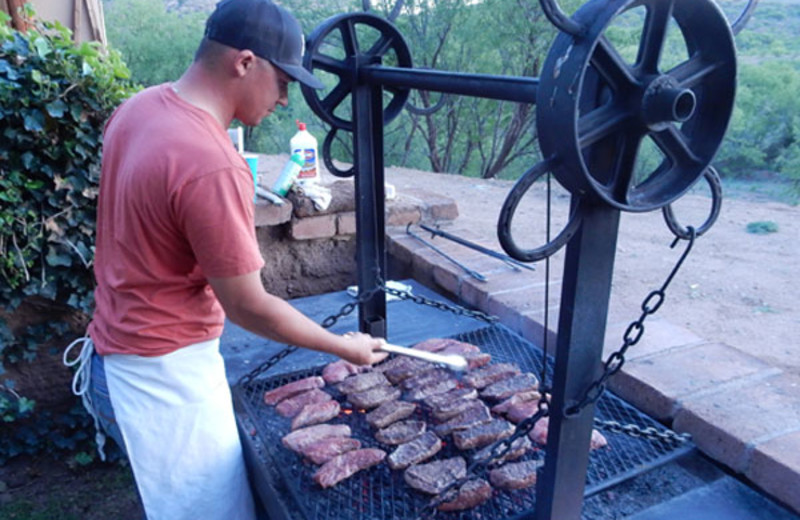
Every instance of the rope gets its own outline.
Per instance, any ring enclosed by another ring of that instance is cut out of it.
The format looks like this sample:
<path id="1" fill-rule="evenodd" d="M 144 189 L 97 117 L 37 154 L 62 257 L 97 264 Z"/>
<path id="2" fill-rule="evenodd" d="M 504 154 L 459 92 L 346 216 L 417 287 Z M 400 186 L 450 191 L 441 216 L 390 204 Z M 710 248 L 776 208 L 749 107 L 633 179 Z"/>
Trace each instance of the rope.
<path id="1" fill-rule="evenodd" d="M 106 456 L 104 452 L 104 448 L 106 437 L 100 425 L 98 416 L 94 408 L 90 393 L 91 377 L 92 357 L 94 353 L 94 347 L 91 339 L 88 335 L 74 341 L 65 349 L 62 360 L 63 364 L 71 369 L 77 365 L 72 382 L 72 393 L 81 398 L 82 404 L 93 420 L 96 432 L 95 439 L 101 460 L 106 461 Z M 81 344 L 79 355 L 71 360 L 69 358 L 71 350 Z"/>

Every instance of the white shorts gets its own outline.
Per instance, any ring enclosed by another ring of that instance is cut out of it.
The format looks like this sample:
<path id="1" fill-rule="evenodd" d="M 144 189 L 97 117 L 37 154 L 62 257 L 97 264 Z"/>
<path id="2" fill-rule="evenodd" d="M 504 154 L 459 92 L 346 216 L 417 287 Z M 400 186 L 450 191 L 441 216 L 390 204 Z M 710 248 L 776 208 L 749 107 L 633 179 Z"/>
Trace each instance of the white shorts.
<path id="1" fill-rule="evenodd" d="M 253 520 L 255 516 L 254 502 L 249 486 L 222 357 L 219 352 L 219 339 L 184 347 L 165 356 L 149 357 L 126 355 L 110 355 L 103 357 L 109 394 L 148 520 Z"/>

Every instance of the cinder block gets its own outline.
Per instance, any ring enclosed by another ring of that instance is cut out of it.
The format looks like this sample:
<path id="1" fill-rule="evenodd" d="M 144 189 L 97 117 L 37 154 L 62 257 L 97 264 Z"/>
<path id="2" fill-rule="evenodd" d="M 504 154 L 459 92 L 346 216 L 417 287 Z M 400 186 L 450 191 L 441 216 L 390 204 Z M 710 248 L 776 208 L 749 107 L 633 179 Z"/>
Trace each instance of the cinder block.
<path id="1" fill-rule="evenodd" d="M 753 452 L 749 466 L 745 474 L 749 479 L 766 492 L 792 508 L 796 513 L 800 513 L 800 430 L 774 438 L 757 446 Z"/>
<path id="2" fill-rule="evenodd" d="M 291 237 L 296 240 L 306 240 L 333 237 L 336 233 L 336 215 L 322 215 L 324 216 L 311 217 L 292 220 L 290 231 Z"/>
<path id="3" fill-rule="evenodd" d="M 677 411 L 673 425 L 676 431 L 691 433 L 697 446 L 711 457 L 738 472 L 743 472 L 749 467 L 752 454 L 752 446 L 756 446 L 763 440 L 784 432 L 800 429 L 800 407 L 797 403 L 797 393 L 800 386 L 800 377 L 781 373 L 768 372 L 757 374 L 734 385 L 723 385 L 717 393 L 701 392 L 683 400 L 681 409 Z"/>

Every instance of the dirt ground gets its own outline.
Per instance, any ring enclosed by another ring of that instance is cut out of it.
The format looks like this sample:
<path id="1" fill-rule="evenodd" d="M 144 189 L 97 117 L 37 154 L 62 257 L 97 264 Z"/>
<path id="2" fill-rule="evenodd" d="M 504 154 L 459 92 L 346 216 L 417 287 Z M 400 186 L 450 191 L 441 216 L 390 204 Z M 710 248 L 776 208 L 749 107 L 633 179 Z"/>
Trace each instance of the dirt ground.
<path id="1" fill-rule="evenodd" d="M 658 316 L 683 326 L 707 340 L 725 343 L 788 372 L 800 374 L 800 361 L 793 346 L 800 327 L 796 290 L 794 262 L 800 252 L 800 207 L 769 201 L 751 192 L 738 190 L 724 198 L 719 218 L 709 232 L 698 239 L 683 268 L 673 281 Z M 127 466 L 97 464 L 88 469 L 70 471 L 61 463 L 43 460 L 23 460 L 0 469 L 0 519 L 51 520 L 140 520 L 142 516 Z M 665 225 L 660 211 L 644 213 L 623 213 L 620 226 L 609 321 L 629 321 L 638 317 L 643 297 L 662 284 L 684 247 L 669 248 L 673 236 Z M 495 229 L 499 211 L 513 183 L 506 181 L 485 181 L 398 168 L 387 168 L 386 181 L 396 186 L 401 197 L 413 190 L 423 190 L 452 197 L 458 202 L 460 217 L 444 229 L 501 252 Z M 512 236 L 519 247 L 530 250 L 544 243 L 545 211 L 543 186 L 534 185 L 512 222 Z M 679 222 L 699 226 L 710 212 L 708 190 L 698 189 L 673 204 Z M 560 231 L 566 218 L 569 196 L 557 190 L 553 200 L 553 233 Z M 758 222 L 775 224 L 778 231 L 765 234 L 748 233 L 747 225 Z M 562 250 L 552 257 L 551 279 L 561 278 Z M 543 280 L 545 271 L 540 263 L 531 277 Z M 286 158 L 277 156 L 265 162 L 281 165 Z"/>

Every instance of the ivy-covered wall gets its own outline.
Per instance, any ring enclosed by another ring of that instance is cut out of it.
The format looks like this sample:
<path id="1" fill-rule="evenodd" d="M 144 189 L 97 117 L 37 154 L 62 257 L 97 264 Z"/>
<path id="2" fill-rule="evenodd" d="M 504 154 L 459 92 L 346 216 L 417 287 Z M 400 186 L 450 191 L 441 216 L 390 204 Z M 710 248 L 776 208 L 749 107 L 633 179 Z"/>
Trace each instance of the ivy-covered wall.
<path id="1" fill-rule="evenodd" d="M 93 306 L 93 277 L 92 272 L 95 214 L 103 125 L 114 109 L 136 89 L 119 54 L 96 43 L 74 44 L 69 30 L 58 23 L 38 22 L 30 9 L 23 14 L 31 19 L 33 29 L 21 33 L 10 28 L 8 15 L 0 11 L 0 419 L 4 422 L 0 439 L 0 462 L 19 453 L 75 448 L 70 433 L 81 419 L 78 411 L 70 418 L 58 417 L 37 408 L 35 400 L 30 398 L 12 374 L 25 372 L 25 365 L 58 352 L 42 351 L 80 335 Z"/>

